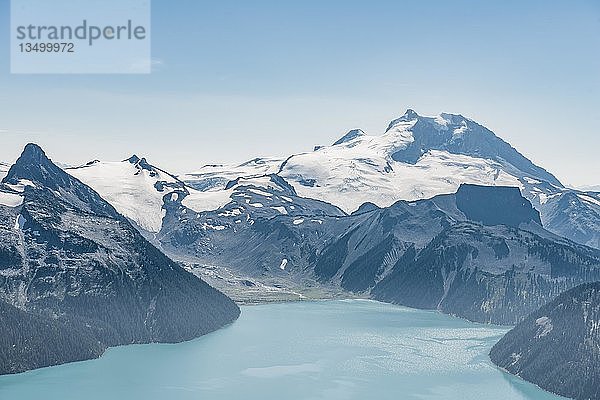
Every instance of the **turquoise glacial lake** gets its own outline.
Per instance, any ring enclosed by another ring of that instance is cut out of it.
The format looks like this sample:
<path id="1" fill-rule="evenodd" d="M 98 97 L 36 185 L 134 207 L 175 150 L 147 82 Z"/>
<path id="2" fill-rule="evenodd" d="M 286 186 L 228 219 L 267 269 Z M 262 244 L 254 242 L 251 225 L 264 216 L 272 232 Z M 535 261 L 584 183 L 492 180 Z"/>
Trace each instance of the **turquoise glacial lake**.
<path id="1" fill-rule="evenodd" d="M 451 399 L 463 400 L 560 399 L 498 369 L 489 360 L 487 354 L 492 345 L 506 332 L 508 328 L 472 323 L 435 312 L 417 310 L 370 301 L 350 300 L 285 303 L 243 307 L 239 320 L 226 328 L 192 341 L 179 344 L 132 345 L 109 349 L 100 359 L 41 369 L 16 375 L 0 377 L 0 399 L 112 400 L 117 399 L 171 400 L 206 399 L 244 400 L 345 399 Z"/>

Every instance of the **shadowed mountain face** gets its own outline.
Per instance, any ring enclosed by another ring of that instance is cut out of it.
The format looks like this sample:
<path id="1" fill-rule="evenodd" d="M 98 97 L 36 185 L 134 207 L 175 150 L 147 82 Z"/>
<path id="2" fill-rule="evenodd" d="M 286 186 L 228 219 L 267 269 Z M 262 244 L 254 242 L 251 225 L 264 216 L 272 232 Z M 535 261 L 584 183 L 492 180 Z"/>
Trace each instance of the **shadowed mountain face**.
<path id="1" fill-rule="evenodd" d="M 467 219 L 487 225 L 505 225 L 517 227 L 522 223 L 534 222 L 541 225 L 540 215 L 538 211 L 534 209 L 526 199 L 522 197 L 518 188 L 510 187 L 496 187 L 498 188 L 462 184 L 456 194 L 456 204 L 458 209 L 466 215 Z"/>
<path id="2" fill-rule="evenodd" d="M 157 237 L 166 251 L 175 256 L 210 265 L 226 265 L 237 273 L 257 279 L 274 278 L 301 286 L 307 281 L 360 294 L 384 301 L 421 308 L 437 309 L 476 321 L 514 324 L 560 292 L 580 283 L 600 278 L 600 252 L 560 238 L 541 228 L 539 214 L 516 188 L 462 185 L 457 193 L 412 202 L 400 201 L 387 208 L 367 206 L 352 215 L 344 215 L 334 209 L 316 214 L 323 207 L 314 200 L 298 198 L 291 190 L 238 186 L 231 203 L 215 211 L 196 213 L 175 203 L 170 204 L 162 231 Z M 286 209 L 285 213 L 273 213 L 272 207 Z"/>
<path id="3" fill-rule="evenodd" d="M 388 275 L 371 290 L 371 294 L 375 299 L 419 308 L 436 309 L 475 321 L 508 324 L 517 323 L 532 311 L 554 298 L 559 293 L 579 283 L 600 279 L 600 254 L 588 248 L 573 246 L 569 243 L 562 243 L 525 230 L 512 228 L 501 225 L 486 227 L 466 222 L 453 224 L 438 234 L 426 247 L 416 251 L 410 251 L 396 262 Z"/>
<path id="4" fill-rule="evenodd" d="M 600 397 L 600 282 L 579 285 L 562 294 L 530 315 L 509 332 L 491 349 L 490 356 L 492 361 L 500 367 L 545 389 L 558 394 L 576 399 L 596 399 Z"/>
<path id="5" fill-rule="evenodd" d="M 541 205 L 544 226 L 547 226 L 553 232 L 557 234 L 588 246 L 600 249 L 600 199 L 600 193 L 596 192 L 589 192 L 567 191 L 563 193 L 551 198 Z"/>
<path id="6" fill-rule="evenodd" d="M 460 115 L 443 113 L 437 118 L 420 116 L 412 110 L 408 110 L 403 116 L 391 122 L 388 130 L 393 129 L 398 123 L 416 121 L 411 129 L 413 140 L 405 149 L 395 152 L 392 156 L 395 160 L 414 163 L 429 150 L 442 150 L 451 153 L 502 161 L 529 176 L 537 177 L 559 187 L 563 186 L 552 174 L 534 164 L 506 142 L 496 136 L 493 132 L 481 125 Z"/>
<path id="7" fill-rule="evenodd" d="M 132 343 L 163 342 L 176 342 L 193 338 L 214 330 L 234 320 L 239 315 L 239 309 L 232 301 L 177 265 L 144 239 L 138 231 L 95 192 L 54 165 L 37 145 L 29 144 L 2 182 L 0 192 L 6 198 L 20 198 L 21 202 L 0 204 L 0 295 L 3 315 L 22 322 L 1 325 L 0 332 L 4 341 L 15 346 L 25 340 L 30 342 L 27 357 L 15 350 L 0 348 L 0 373 L 8 373 L 97 356 L 108 346 Z M 49 355 L 45 343 L 53 342 L 62 347 Z M 33 328 L 26 332 L 18 330 L 21 323 Z M 61 342 L 52 338 L 58 333 L 64 338 Z"/>

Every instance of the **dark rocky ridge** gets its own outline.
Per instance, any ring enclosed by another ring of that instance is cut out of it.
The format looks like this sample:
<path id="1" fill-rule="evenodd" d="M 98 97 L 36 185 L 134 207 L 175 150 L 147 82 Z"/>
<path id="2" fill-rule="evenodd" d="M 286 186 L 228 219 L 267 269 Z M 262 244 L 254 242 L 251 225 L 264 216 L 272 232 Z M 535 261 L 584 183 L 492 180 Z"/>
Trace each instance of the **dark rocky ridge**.
<path id="1" fill-rule="evenodd" d="M 521 196 L 519 189 L 515 187 L 490 187 L 466 184 L 462 184 L 456 194 L 456 204 L 459 210 L 464 213 L 469 220 L 481 223 L 488 226 L 501 224 L 516 227 L 523 223 L 533 222 L 542 225 L 539 212 L 532 207 L 531 203 Z"/>
<path id="2" fill-rule="evenodd" d="M 394 265 L 389 274 L 372 289 L 371 294 L 375 299 L 423 309 L 436 309 L 474 321 L 504 324 L 516 324 L 532 311 L 551 300 L 560 293 L 582 282 L 600 279 L 600 254 L 581 248 L 576 248 L 541 237 L 533 233 L 501 225 L 488 227 L 466 222 L 451 225 L 438 234 L 425 248 L 407 253 Z"/>

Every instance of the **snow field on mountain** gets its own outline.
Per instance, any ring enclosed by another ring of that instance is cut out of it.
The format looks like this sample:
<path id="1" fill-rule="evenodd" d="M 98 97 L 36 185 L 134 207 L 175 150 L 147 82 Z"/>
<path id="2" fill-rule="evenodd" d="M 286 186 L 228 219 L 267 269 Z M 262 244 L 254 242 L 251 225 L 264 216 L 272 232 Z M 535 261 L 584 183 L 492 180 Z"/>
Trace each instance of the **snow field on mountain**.
<path id="1" fill-rule="evenodd" d="M 162 181 L 174 184 L 175 180 L 171 175 L 157 171 L 151 171 L 137 167 L 128 161 L 120 162 L 98 162 L 82 167 L 69 169 L 66 171 L 94 189 L 120 213 L 134 221 L 142 228 L 151 232 L 158 232 L 162 225 L 162 220 L 165 214 L 163 207 L 163 197 L 172 191 L 166 190 L 161 192 L 155 186 L 157 182 Z"/>
<path id="2" fill-rule="evenodd" d="M 300 196 L 318 199 L 334 204 L 347 212 L 352 212 L 365 202 L 372 202 L 381 207 L 387 207 L 399 200 L 414 200 L 432 197 L 439 194 L 455 192 L 461 183 L 467 183 L 494 186 L 510 186 L 523 187 L 518 179 L 504 171 L 500 165 L 494 161 L 462 155 L 453 154 L 443 151 L 431 150 L 418 160 L 416 164 L 397 162 L 389 158 L 384 154 L 371 153 L 369 157 L 363 156 L 370 148 L 363 149 L 359 146 L 354 146 L 347 151 L 336 151 L 337 145 L 310 153 L 301 154 L 290 159 L 281 174 L 295 189 Z M 312 187 L 301 182 L 316 181 Z"/>

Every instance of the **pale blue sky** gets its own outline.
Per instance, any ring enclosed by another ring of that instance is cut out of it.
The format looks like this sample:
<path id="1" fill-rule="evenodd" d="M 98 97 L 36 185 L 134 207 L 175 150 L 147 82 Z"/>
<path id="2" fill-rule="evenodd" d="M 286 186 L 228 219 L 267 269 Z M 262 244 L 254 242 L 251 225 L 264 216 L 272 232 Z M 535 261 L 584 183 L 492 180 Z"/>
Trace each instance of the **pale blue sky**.
<path id="1" fill-rule="evenodd" d="M 9 0 L 0 1 L 0 160 L 12 161 L 26 142 L 37 141 L 56 160 L 77 163 L 93 159 L 122 159 L 134 152 L 175 173 L 192 170 L 207 163 L 241 161 L 257 156 L 284 155 L 312 149 L 314 145 L 331 143 L 351 128 L 361 128 L 374 135 L 382 132 L 391 120 L 411 107 L 421 114 L 460 113 L 486 125 L 535 162 L 556 174 L 563 182 L 581 185 L 600 183 L 598 161 L 600 114 L 600 2 L 596 0 L 566 1 L 430 1 L 240 1 L 156 0 L 152 2 L 152 50 L 156 65 L 152 75 L 9 75 Z"/>

